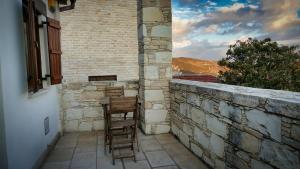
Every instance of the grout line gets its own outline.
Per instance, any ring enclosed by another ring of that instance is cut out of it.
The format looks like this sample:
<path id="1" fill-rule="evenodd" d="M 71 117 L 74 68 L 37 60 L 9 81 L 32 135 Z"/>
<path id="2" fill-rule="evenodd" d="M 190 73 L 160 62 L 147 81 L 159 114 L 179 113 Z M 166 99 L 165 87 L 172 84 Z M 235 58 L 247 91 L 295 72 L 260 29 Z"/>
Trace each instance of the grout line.
<path id="1" fill-rule="evenodd" d="M 99 138 L 98 134 L 96 134 L 96 169 L 98 169 L 98 138 Z M 103 151 L 104 151 L 104 150 L 103 149 Z"/>
<path id="2" fill-rule="evenodd" d="M 75 152 L 76 149 L 78 144 L 78 139 L 79 135 L 77 132 L 76 134 L 78 134 L 76 137 L 76 143 L 74 148 L 73 149 L 72 157 L 69 165 L 68 169 L 71 169 L 73 159 Z"/>

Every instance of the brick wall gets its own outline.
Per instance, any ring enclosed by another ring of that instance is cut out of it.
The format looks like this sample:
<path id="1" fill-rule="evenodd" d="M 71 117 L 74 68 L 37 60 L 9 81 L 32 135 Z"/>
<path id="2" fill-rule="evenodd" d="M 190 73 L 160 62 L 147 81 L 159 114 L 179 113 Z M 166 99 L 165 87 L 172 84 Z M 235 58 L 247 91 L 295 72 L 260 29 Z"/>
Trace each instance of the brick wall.
<path id="1" fill-rule="evenodd" d="M 137 0 L 120 0 L 116 1 L 100 0 L 78 0 L 75 9 L 61 13 L 61 22 L 62 30 L 61 34 L 62 44 L 62 65 L 64 80 L 64 82 L 82 82 L 87 81 L 89 75 L 109 75 L 116 74 L 121 81 L 128 80 L 138 80 L 138 53 L 137 30 Z"/>

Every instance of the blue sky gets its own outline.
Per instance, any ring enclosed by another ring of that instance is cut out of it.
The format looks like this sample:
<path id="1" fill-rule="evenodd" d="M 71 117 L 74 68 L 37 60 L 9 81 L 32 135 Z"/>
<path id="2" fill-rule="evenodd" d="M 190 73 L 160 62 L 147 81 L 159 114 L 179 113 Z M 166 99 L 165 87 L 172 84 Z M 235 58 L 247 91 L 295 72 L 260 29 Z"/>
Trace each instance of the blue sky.
<path id="1" fill-rule="evenodd" d="M 245 40 L 249 37 L 260 39 L 268 37 L 279 42 L 280 44 L 291 45 L 300 45 L 300 0 L 172 0 L 172 8 L 173 20 L 172 24 L 173 28 L 173 57 L 188 57 L 211 60 L 218 60 L 221 58 L 226 56 L 226 51 L 229 45 L 234 43 L 237 40 Z"/>

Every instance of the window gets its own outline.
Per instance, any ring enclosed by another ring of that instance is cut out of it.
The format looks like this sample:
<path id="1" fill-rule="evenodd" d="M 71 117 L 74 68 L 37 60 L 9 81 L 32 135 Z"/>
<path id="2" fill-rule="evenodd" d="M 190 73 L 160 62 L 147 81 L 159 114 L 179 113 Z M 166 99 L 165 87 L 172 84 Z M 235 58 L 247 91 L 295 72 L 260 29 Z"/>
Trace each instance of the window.
<path id="1" fill-rule="evenodd" d="M 27 71 L 28 91 L 34 93 L 48 85 L 49 80 L 48 77 L 51 77 L 50 81 L 52 85 L 61 83 L 62 78 L 61 71 L 61 60 L 60 37 L 60 23 L 53 19 L 47 18 L 46 11 L 46 5 L 40 0 L 23 0 L 23 14 L 25 35 L 27 62 Z"/>

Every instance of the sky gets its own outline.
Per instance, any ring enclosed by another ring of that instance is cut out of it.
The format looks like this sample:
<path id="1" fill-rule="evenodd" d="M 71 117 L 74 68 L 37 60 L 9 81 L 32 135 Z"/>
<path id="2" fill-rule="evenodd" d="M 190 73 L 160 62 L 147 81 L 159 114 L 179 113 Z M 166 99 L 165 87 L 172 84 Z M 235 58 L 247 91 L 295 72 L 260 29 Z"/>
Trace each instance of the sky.
<path id="1" fill-rule="evenodd" d="M 234 44 L 238 40 L 245 40 L 249 37 L 259 39 L 263 39 L 269 37 L 280 44 L 289 45 L 300 45 L 300 0 L 172 0 L 172 10 L 173 50 L 173 57 L 186 57 L 210 60 L 218 60 L 226 56 L 226 52 L 230 44 Z"/>

